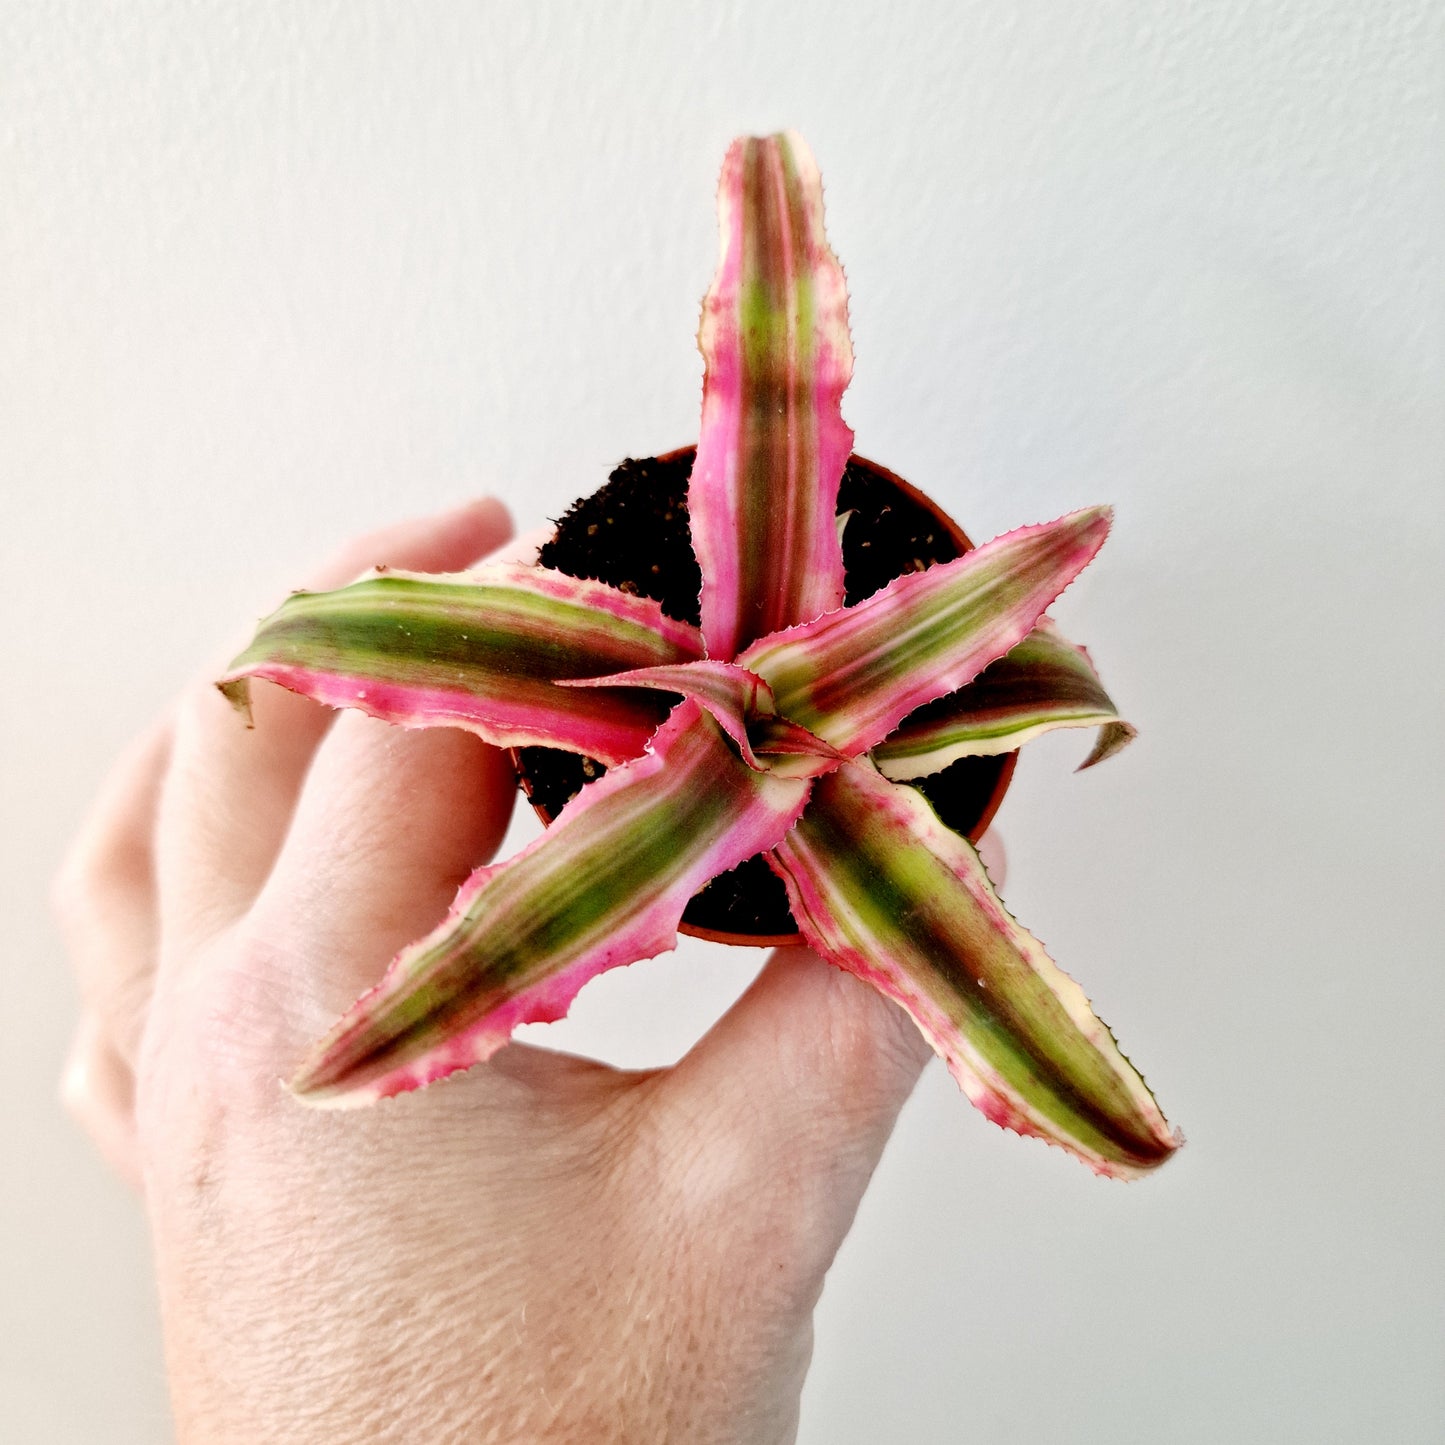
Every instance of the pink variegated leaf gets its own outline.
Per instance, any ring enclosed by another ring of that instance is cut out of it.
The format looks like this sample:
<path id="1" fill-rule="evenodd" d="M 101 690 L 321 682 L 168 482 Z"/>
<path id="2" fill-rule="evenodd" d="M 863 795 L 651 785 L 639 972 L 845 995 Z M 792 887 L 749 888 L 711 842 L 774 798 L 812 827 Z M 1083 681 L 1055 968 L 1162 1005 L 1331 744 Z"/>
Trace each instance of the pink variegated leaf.
<path id="1" fill-rule="evenodd" d="M 763 139 L 739 139 L 728 150 L 719 186 L 720 263 L 704 305 L 698 342 L 706 364 L 701 429 L 688 497 L 693 543 L 702 571 L 701 616 L 709 657 L 730 661 L 750 640 L 836 608 L 844 598 L 844 574 L 836 511 L 837 492 L 854 436 L 841 418 L 841 396 L 853 373 L 845 281 L 824 233 L 821 179 L 810 151 L 800 136 L 790 132 Z"/>
<path id="2" fill-rule="evenodd" d="M 882 742 L 913 709 L 960 688 L 1023 640 L 1056 597 L 1090 561 L 1108 534 L 1111 510 L 1090 507 L 1050 523 L 1020 528 L 951 561 L 900 577 L 860 603 L 754 642 L 736 660 L 770 682 L 779 713 L 853 757 Z"/>
<path id="3" fill-rule="evenodd" d="M 756 771 L 764 771 L 767 765 L 755 755 L 748 732 L 755 719 L 775 715 L 771 689 L 765 681 L 745 669 L 729 663 L 705 660 L 697 662 L 629 670 L 606 677 L 560 681 L 560 686 L 582 688 L 642 687 L 671 692 L 698 702 L 736 743 L 745 762 Z"/>
<path id="4" fill-rule="evenodd" d="M 356 1106 L 412 1089 L 489 1057 L 520 1024 L 561 1018 L 584 983 L 602 971 L 670 950 L 687 900 L 709 879 L 778 842 L 802 811 L 811 783 L 750 770 L 732 749 L 720 727 L 693 701 L 683 701 L 658 731 L 645 755 L 608 772 L 569 803 L 541 838 L 506 863 L 478 870 L 462 888 L 450 914 L 432 934 L 400 953 L 379 985 L 359 1000 L 304 1062 L 291 1088 L 310 1103 Z"/>
<path id="5" fill-rule="evenodd" d="M 798 724 L 778 715 L 758 720 L 753 729 L 753 742 L 756 753 L 771 770 L 793 776 L 822 776 L 847 759 L 846 755 Z"/>
<path id="6" fill-rule="evenodd" d="M 627 671 L 609 677 L 563 681 L 561 686 L 595 688 L 643 686 L 660 689 L 693 699 L 707 710 L 736 744 L 745 762 L 757 771 L 778 770 L 792 776 L 813 776 L 830 770 L 845 756 L 801 727 L 776 715 L 771 688 L 762 678 L 735 664 L 703 660 L 696 662 Z"/>
<path id="7" fill-rule="evenodd" d="M 1084 648 L 1069 643 L 1046 618 L 1022 641 L 963 688 L 916 711 L 871 752 L 873 760 L 884 775 L 898 781 L 935 774 L 962 756 L 994 755 L 1009 752 L 1042 733 L 1059 728 L 1098 727 L 1096 744 L 1079 769 L 1088 768 L 1117 752 L 1137 735 L 1132 725 L 1120 719 Z"/>
<path id="8" fill-rule="evenodd" d="M 1064 1147 L 1099 1173 L 1127 1179 L 1162 1164 L 1180 1144 L 1142 1080 L 1077 986 L 1003 907 L 971 845 L 943 825 L 916 789 L 887 781 L 864 762 L 847 764 L 816 783 L 805 815 L 768 857 L 787 887 L 793 914 L 806 940 L 828 960 L 865 980 L 904 1007 L 975 1105 L 996 1123 Z"/>
<path id="9" fill-rule="evenodd" d="M 296 593 L 261 624 L 251 644 L 232 664 L 219 686 L 243 708 L 250 678 L 263 678 L 332 706 L 352 707 L 404 727 L 443 725 L 466 728 L 498 746 L 545 745 L 581 753 L 611 765 L 637 757 L 667 713 L 666 701 L 640 688 L 591 692 L 556 687 L 554 681 L 696 659 L 702 650 L 698 629 L 665 616 L 656 602 L 555 571 L 512 564 L 487 564 L 469 573 L 443 576 L 383 572 L 331 593 Z"/>

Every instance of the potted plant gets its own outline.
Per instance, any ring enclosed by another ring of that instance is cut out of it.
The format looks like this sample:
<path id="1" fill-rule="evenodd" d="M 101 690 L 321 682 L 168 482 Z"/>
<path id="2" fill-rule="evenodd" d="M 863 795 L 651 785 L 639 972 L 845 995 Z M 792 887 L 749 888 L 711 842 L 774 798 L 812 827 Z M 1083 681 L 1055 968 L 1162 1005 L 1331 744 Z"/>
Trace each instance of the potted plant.
<path id="1" fill-rule="evenodd" d="M 1062 1145 L 1101 1174 L 1131 1178 L 1160 1164 L 1180 1141 L 1076 985 L 1002 906 L 970 841 L 997 802 L 1004 757 L 1037 733 L 1064 725 L 1100 728 L 1089 766 L 1132 738 L 1082 650 L 1060 636 L 1045 611 L 1104 543 L 1111 513 L 1094 506 L 974 547 L 933 508 L 950 557 L 897 558 L 851 588 L 843 559 L 859 513 L 838 503 L 854 440 L 840 413 L 853 365 L 843 273 L 824 236 L 821 182 L 808 147 L 793 133 L 733 143 L 718 186 L 722 251 L 698 335 L 706 369 L 697 453 L 656 459 L 687 471 L 686 489 L 650 493 L 694 555 L 701 596 L 662 607 L 645 580 L 599 581 L 585 538 L 628 523 L 620 502 L 595 521 L 571 513 L 537 567 L 498 563 L 444 578 L 380 571 L 334 593 L 296 593 L 264 622 L 219 685 L 242 709 L 253 677 L 405 726 L 459 726 L 519 753 L 535 799 L 549 749 L 581 759 L 543 836 L 509 860 L 476 870 L 434 932 L 407 948 L 300 1065 L 290 1088 L 312 1104 L 355 1105 L 406 1092 L 489 1057 L 520 1023 L 558 1019 L 592 976 L 670 948 L 694 895 L 749 860 L 781 881 L 789 915 L 783 928 L 904 1006 L 973 1102 L 997 1124 Z M 966 758 L 993 759 L 994 778 L 963 832 L 950 828 L 917 785 Z M 553 564 L 580 529 L 584 545 L 572 575 Z M 676 546 L 646 564 L 675 571 Z M 905 502 L 918 495 L 873 467 Z M 872 542 L 877 516 L 854 541 Z M 648 555 L 635 536 L 623 553 Z"/>
<path id="2" fill-rule="evenodd" d="M 557 525 L 556 534 L 542 547 L 539 562 L 574 576 L 591 577 L 656 600 L 669 616 L 697 624 L 701 576 L 691 543 L 686 499 L 696 448 L 684 447 L 659 457 L 622 462 L 602 489 L 576 503 Z M 838 491 L 846 603 L 855 604 L 904 572 L 955 558 L 973 547 L 965 533 L 936 504 L 887 469 L 854 454 L 845 467 Z M 801 943 L 782 881 L 760 854 L 712 880 L 687 903 L 678 931 L 717 942 L 777 947 Z M 1011 780 L 1017 751 L 989 754 L 971 751 L 938 770 L 912 780 L 950 828 L 976 841 L 987 827 Z M 530 747 L 511 750 L 520 782 L 535 811 L 546 824 L 600 771 L 594 760 L 556 749 Z M 929 719 L 929 710 L 909 721 L 914 730 Z M 997 746 L 1013 746 L 1005 735 Z"/>

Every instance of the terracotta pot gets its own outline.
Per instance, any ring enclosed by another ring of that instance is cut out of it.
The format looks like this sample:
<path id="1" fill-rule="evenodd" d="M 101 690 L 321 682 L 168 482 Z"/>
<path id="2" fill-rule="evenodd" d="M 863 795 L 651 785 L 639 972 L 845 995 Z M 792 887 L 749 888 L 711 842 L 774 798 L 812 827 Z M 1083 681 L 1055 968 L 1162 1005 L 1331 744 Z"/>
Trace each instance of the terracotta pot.
<path id="1" fill-rule="evenodd" d="M 850 459 L 850 466 L 890 485 L 934 520 L 943 534 L 950 538 L 959 554 L 973 549 L 973 544 L 961 527 L 930 498 L 888 469 L 855 454 Z M 783 947 L 801 944 L 804 939 L 795 931 L 765 934 L 733 932 L 683 921 L 679 932 L 716 942 L 746 946 Z M 1009 786 L 1017 759 L 1014 751 L 996 760 L 998 771 L 975 822 L 968 828 L 968 838 L 976 843 L 989 826 Z M 660 464 L 675 463 L 693 453 L 694 447 L 683 447 L 661 455 L 654 460 Z M 546 826 L 552 822 L 553 811 L 528 796 L 534 811 Z M 510 753 L 513 764 L 524 781 L 528 778 L 527 767 L 517 748 Z"/>

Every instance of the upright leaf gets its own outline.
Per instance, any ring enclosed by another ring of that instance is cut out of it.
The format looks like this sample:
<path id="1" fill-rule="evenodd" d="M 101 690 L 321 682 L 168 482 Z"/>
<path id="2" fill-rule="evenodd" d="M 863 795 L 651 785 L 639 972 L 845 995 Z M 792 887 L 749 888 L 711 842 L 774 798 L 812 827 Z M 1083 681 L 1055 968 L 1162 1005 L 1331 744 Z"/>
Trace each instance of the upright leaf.
<path id="1" fill-rule="evenodd" d="M 738 663 L 765 678 L 772 687 L 778 712 L 852 756 L 880 743 L 917 707 L 960 688 L 1026 637 L 1048 606 L 1093 557 L 1107 536 L 1112 513 L 1105 507 L 1074 512 L 1054 522 L 1017 529 L 951 561 L 900 577 L 858 604 L 753 643 L 737 658 Z"/>
<path id="2" fill-rule="evenodd" d="M 973 1102 L 994 1122 L 1065 1147 L 1101 1174 L 1130 1178 L 1158 1166 L 1178 1145 L 1157 1104 L 1079 988 L 1004 909 L 972 847 L 941 823 L 917 790 L 885 780 L 866 763 L 848 763 L 816 783 L 805 815 L 768 858 L 787 885 L 792 911 L 805 938 L 832 963 L 857 975 L 905 1007 Z"/>
<path id="3" fill-rule="evenodd" d="M 995 755 L 1013 751 L 1029 740 L 1051 729 L 1093 726 L 1100 729 L 1096 744 L 1079 769 L 1090 767 L 1121 749 L 1137 734 L 1132 725 L 1120 719 L 1085 650 L 1063 638 L 1046 619 L 1032 633 L 963 688 L 916 711 L 871 752 L 882 774 L 899 781 L 932 775 L 963 756 Z"/>
<path id="4" fill-rule="evenodd" d="M 701 429 L 688 497 L 694 547 L 702 570 L 701 616 L 709 657 L 729 662 L 751 640 L 840 606 L 845 590 L 836 514 L 838 486 L 854 440 L 839 407 L 853 369 L 845 281 L 824 233 L 821 179 L 807 143 L 790 131 L 764 139 L 739 139 L 727 151 L 718 192 L 722 257 L 705 302 L 698 342 L 706 364 Z"/>
<path id="5" fill-rule="evenodd" d="M 466 574 L 445 577 L 383 573 L 330 593 L 295 593 L 266 621 L 219 685 L 243 707 L 249 678 L 263 678 L 332 706 L 352 707 L 404 727 L 447 725 L 469 729 L 496 745 L 545 745 L 582 753 L 611 765 L 637 757 L 667 713 L 666 701 L 641 689 L 588 692 L 554 686 L 555 679 L 590 676 L 695 659 L 702 652 L 699 631 L 664 615 L 656 602 L 554 571 L 511 564 L 488 564 Z"/>
<path id="6" fill-rule="evenodd" d="M 671 949 L 686 902 L 708 880 L 779 841 L 807 800 L 810 783 L 753 771 L 739 758 L 716 723 L 694 701 L 678 705 L 642 757 L 613 769 L 570 802 L 541 838 L 507 862 L 478 870 L 461 890 L 450 914 L 431 935 L 400 953 L 379 985 L 360 999 L 313 1052 L 292 1082 L 293 1090 L 311 1102 L 348 1107 L 407 1091 L 484 1059 L 506 1042 L 517 1025 L 562 1017 L 581 986 L 597 973 Z"/>

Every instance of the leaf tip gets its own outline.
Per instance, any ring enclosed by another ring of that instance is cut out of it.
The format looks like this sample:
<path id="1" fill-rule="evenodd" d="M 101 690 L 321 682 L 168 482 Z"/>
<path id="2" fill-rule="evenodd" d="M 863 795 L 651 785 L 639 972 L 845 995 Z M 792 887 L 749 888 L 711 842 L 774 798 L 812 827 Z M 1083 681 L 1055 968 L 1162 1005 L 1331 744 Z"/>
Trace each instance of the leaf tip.
<path id="1" fill-rule="evenodd" d="M 226 677 L 215 684 L 217 689 L 243 718 L 248 728 L 254 726 L 251 707 L 249 678 L 244 675 Z"/>
<path id="2" fill-rule="evenodd" d="M 1115 518 L 1114 505 L 1105 503 L 1082 508 L 1071 515 L 1080 532 L 1092 539 L 1097 536 L 1096 550 L 1110 534 Z"/>
<path id="3" fill-rule="evenodd" d="M 283 1082 L 283 1089 L 297 1103 L 306 1109 L 321 1112 L 341 1112 L 358 1110 L 371 1101 L 368 1097 L 337 1090 L 331 1091 L 313 1090 L 300 1086 L 293 1080 Z"/>
<path id="4" fill-rule="evenodd" d="M 400 1079 L 373 1079 L 344 1060 L 337 1060 L 323 1043 L 301 1064 L 288 1080 L 282 1081 L 282 1087 L 297 1103 L 311 1110 L 339 1112 L 358 1110 L 420 1087 L 431 1080 L 416 1078 L 404 1073 Z"/>
<path id="5" fill-rule="evenodd" d="M 1132 724 L 1119 720 L 1100 727 L 1094 746 L 1088 755 L 1074 771 L 1081 772 L 1094 766 L 1119 752 L 1138 736 L 1138 730 Z"/>
<path id="6" fill-rule="evenodd" d="M 279 1081 L 281 1089 L 298 1103 L 310 1109 L 336 1110 L 348 1107 L 348 1095 L 325 1078 L 322 1055 L 313 1050 L 289 1077 Z"/>

